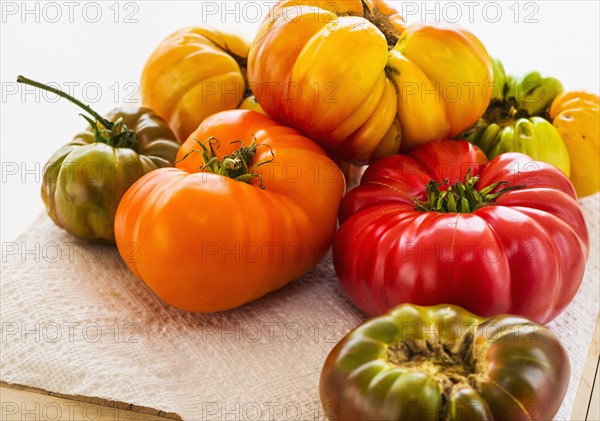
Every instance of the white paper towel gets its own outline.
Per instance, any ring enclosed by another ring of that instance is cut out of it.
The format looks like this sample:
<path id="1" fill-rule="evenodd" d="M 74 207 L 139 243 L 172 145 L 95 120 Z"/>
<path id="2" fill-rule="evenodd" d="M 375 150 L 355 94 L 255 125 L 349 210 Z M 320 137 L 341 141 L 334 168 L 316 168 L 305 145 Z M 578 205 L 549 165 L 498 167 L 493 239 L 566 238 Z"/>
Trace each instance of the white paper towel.
<path id="1" fill-rule="evenodd" d="M 135 404 L 177 414 L 188 420 L 325 419 L 318 397 L 319 373 L 327 354 L 337 341 L 364 318 L 345 297 L 338 286 L 329 256 L 303 278 L 256 302 L 225 313 L 211 315 L 191 314 L 167 306 L 129 272 L 114 248 L 79 242 L 47 220 L 34 226 L 16 241 L 3 246 L 0 296 L 2 329 L 1 380 L 64 394 L 92 396 Z M 557 420 L 569 420 L 575 395 L 591 340 L 596 316 L 599 310 L 599 194 L 581 201 L 591 235 L 591 253 L 582 287 L 574 301 L 550 326 L 559 336 L 570 353 L 572 369 L 571 384 Z"/>

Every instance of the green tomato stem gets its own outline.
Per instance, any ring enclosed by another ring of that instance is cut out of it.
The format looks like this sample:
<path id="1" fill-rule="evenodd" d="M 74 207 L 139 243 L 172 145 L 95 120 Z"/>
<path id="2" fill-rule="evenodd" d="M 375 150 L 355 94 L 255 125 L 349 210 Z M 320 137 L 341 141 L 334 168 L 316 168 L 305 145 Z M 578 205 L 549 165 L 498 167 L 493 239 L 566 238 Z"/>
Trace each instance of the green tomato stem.
<path id="1" fill-rule="evenodd" d="M 51 92 L 73 103 L 81 108 L 97 120 L 95 121 L 83 114 L 80 114 L 90 125 L 94 133 L 94 141 L 118 148 L 128 148 L 138 152 L 139 146 L 136 134 L 133 130 L 129 130 L 123 122 L 121 116 L 117 121 L 112 122 L 103 117 L 89 106 L 61 90 L 41 83 L 27 78 L 19 74 L 17 82 L 36 87 L 37 88 Z"/>
<path id="2" fill-rule="evenodd" d="M 506 187 L 495 193 L 492 193 L 498 186 L 508 184 L 506 181 L 500 181 L 489 186 L 479 191 L 475 188 L 475 184 L 479 181 L 479 176 L 471 176 L 469 168 L 464 183 L 458 182 L 453 185 L 449 185 L 446 190 L 440 191 L 439 187 L 449 184 L 447 178 L 440 183 L 431 180 L 428 184 L 425 192 L 427 201 L 423 201 L 413 198 L 416 205 L 415 209 L 419 211 L 426 212 L 430 211 L 444 213 L 471 213 L 480 208 L 494 201 L 506 192 L 518 189 L 525 187 L 521 185 Z"/>
<path id="3" fill-rule="evenodd" d="M 107 129 L 109 130 L 113 127 L 113 123 L 107 120 L 89 106 L 80 101 L 61 90 L 41 83 L 27 78 L 21 75 L 17 76 L 17 82 L 25 84 L 36 87 L 40 89 L 48 91 L 53 93 L 77 105 L 91 115 Z"/>
<path id="4" fill-rule="evenodd" d="M 270 145 L 264 145 L 271 148 L 271 158 L 260 162 L 252 166 L 257 147 L 255 138 L 249 146 L 244 145 L 242 140 L 231 142 L 231 144 L 240 143 L 240 148 L 225 156 L 220 160 L 216 154 L 215 149 L 219 149 L 220 145 L 220 141 L 214 137 L 210 137 L 205 142 L 201 142 L 196 138 L 195 140 L 201 148 L 191 150 L 175 163 L 181 162 L 193 153 L 201 153 L 204 163 L 200 170 L 227 177 L 237 181 L 248 183 L 255 178 L 259 178 L 260 182 L 259 187 L 264 190 L 265 188 L 263 181 L 262 175 L 256 174 L 255 170 L 261 166 L 274 161 L 274 154 Z"/>

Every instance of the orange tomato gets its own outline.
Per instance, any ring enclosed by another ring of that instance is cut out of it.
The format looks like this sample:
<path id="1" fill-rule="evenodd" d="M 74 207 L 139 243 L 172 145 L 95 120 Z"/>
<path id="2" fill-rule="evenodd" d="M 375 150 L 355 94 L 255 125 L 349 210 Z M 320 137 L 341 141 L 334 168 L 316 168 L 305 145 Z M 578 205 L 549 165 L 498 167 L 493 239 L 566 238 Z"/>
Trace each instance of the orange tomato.
<path id="1" fill-rule="evenodd" d="M 177 168 L 154 171 L 143 177 L 128 190 L 120 203 L 115 220 L 115 231 L 118 248 L 130 269 L 167 303 L 189 311 L 214 312 L 233 308 L 256 299 L 301 276 L 320 260 L 329 247 L 335 233 L 337 212 L 345 187 L 344 178 L 340 170 L 318 145 L 295 130 L 284 126 L 257 112 L 246 110 L 231 110 L 209 116 L 180 148 Z"/>
<path id="2" fill-rule="evenodd" d="M 492 67 L 490 58 L 483 44 L 469 31 L 453 25 L 405 24 L 397 12 L 382 1 L 342 0 L 332 1 L 298 0 L 281 0 L 261 26 L 248 56 L 248 80 L 256 97 L 267 114 L 284 123 L 299 129 L 320 143 L 336 159 L 362 163 L 437 139 L 455 136 L 475 123 L 485 110 L 491 97 Z"/>
<path id="3" fill-rule="evenodd" d="M 175 32 L 162 41 L 149 58 L 143 70 L 141 81 L 141 92 L 143 104 L 153 109 L 166 120 L 182 143 L 206 117 L 217 112 L 237 108 L 250 93 L 246 80 L 246 67 L 249 45 L 247 41 L 235 35 L 207 26 L 185 28 Z"/>

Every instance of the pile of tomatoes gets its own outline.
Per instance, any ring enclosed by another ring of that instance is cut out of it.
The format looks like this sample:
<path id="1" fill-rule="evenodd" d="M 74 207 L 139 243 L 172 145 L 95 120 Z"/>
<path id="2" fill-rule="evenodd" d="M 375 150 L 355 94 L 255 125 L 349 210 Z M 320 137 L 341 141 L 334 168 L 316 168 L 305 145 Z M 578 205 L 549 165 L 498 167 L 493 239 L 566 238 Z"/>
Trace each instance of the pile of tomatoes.
<path id="1" fill-rule="evenodd" d="M 129 269 L 167 303 L 188 311 L 213 312 L 231 309 L 259 298 L 302 276 L 322 259 L 333 244 L 333 262 L 342 288 L 360 309 L 374 318 L 350 333 L 332 350 L 321 375 L 321 397 L 330 419 L 548 419 L 556 413 L 568 385 L 569 359 L 555 336 L 542 325 L 557 316 L 572 300 L 581 284 L 589 251 L 588 233 L 577 198 L 599 192 L 599 97 L 588 92 L 564 92 L 559 81 L 533 72 L 519 79 L 506 74 L 500 61 L 491 59 L 482 43 L 471 32 L 454 25 L 408 24 L 382 0 L 348 0 L 342 1 L 280 0 L 260 27 L 253 43 L 210 27 L 187 27 L 167 37 L 149 57 L 141 78 L 142 108 L 119 108 L 103 116 L 62 92 L 22 77 L 18 81 L 54 91 L 87 111 L 88 127 L 52 157 L 44 175 L 42 196 L 52 220 L 78 238 L 116 244 Z M 343 171 L 353 165 L 369 165 L 358 186 L 348 192 Z M 100 169 L 101 176 L 89 177 L 90 164 Z"/>

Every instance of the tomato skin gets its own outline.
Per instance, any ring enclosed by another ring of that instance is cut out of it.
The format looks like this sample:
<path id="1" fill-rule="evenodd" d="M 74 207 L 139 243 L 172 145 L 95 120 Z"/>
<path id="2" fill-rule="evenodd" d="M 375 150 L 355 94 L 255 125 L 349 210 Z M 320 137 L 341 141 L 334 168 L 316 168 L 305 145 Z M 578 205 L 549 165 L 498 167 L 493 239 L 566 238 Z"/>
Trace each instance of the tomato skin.
<path id="1" fill-rule="evenodd" d="M 215 150 L 220 159 L 239 147 L 239 143 L 229 143 L 241 140 L 248 146 L 255 138 L 258 147 L 253 161 L 254 165 L 274 157 L 272 162 L 260 166 L 256 172 L 261 175 L 265 189 L 260 189 L 258 177 L 247 183 L 199 170 L 204 164 L 200 154 L 193 153 L 176 164 L 177 168 L 154 172 L 143 178 L 127 192 L 118 209 L 115 226 L 118 247 L 124 259 L 133 244 L 138 250 L 126 262 L 132 271 L 166 302 L 184 310 L 203 312 L 214 312 L 230 309 L 256 299 L 301 276 L 321 259 L 331 244 L 336 227 L 336 215 L 345 187 L 343 174 L 319 146 L 293 129 L 288 128 L 254 111 L 232 110 L 213 115 L 206 119 L 181 147 L 178 156 L 180 160 L 188 151 L 199 148 L 195 138 L 202 142 L 212 136 L 219 139 L 221 147 Z"/>
<path id="2" fill-rule="evenodd" d="M 458 179 L 463 179 L 468 169 L 463 153 L 457 153 L 456 141 L 440 140 L 416 148 L 407 154 L 382 158 L 367 169 L 358 187 L 348 193 L 342 203 L 339 214 L 341 226 L 336 236 L 333 249 L 334 265 L 342 287 L 356 304 L 369 315 L 381 314 L 397 304 L 408 303 L 420 305 L 454 304 L 484 316 L 506 313 L 522 315 L 542 323 L 550 321 L 564 309 L 573 298 L 581 282 L 589 252 L 588 231 L 571 183 L 561 171 L 548 164 L 535 161 L 523 154 L 513 153 L 502 154 L 488 163 L 478 152 L 471 166 L 471 175 L 478 174 L 480 178 L 475 187 L 481 189 L 499 181 L 508 181 L 507 186 L 525 186 L 505 193 L 495 200 L 471 213 L 446 213 L 417 211 L 412 197 L 424 201 L 425 186 L 431 179 L 441 183 L 449 168 L 460 168 Z M 446 166 L 435 166 L 439 156 L 447 160 Z"/>
<path id="3" fill-rule="evenodd" d="M 600 97 L 593 93 L 582 91 L 573 91 L 560 94 L 554 100 L 549 110 L 549 115 L 553 125 L 560 134 L 568 150 L 571 167 L 571 179 L 579 197 L 583 197 L 597 193 L 600 189 Z"/>
<path id="4" fill-rule="evenodd" d="M 217 112 L 237 108 L 246 97 L 247 85 L 245 76 L 249 45 L 247 41 L 236 35 L 204 25 L 183 28 L 170 35 L 159 44 L 148 59 L 143 70 L 140 85 L 143 104 L 153 109 L 167 121 L 179 140 L 183 143 L 205 118 Z"/>
<path id="5" fill-rule="evenodd" d="M 398 13 L 382 1 L 347 0 L 343 1 L 281 0 L 261 26 L 248 56 L 248 79 L 259 102 L 267 114 L 286 124 L 297 128 L 321 144 L 334 158 L 360 164 L 439 138 L 455 136 L 475 123 L 490 102 L 484 92 L 492 83 L 492 65 L 486 49 L 474 35 L 460 27 L 449 25 L 404 24 Z"/>
<path id="6" fill-rule="evenodd" d="M 491 318 L 482 318 L 453 305 L 426 307 L 405 304 L 397 307 L 384 315 L 367 321 L 346 335 L 332 350 L 325 361 L 320 378 L 320 395 L 322 404 L 329 420 L 468 420 L 478 421 L 551 420 L 558 410 L 567 390 L 570 372 L 569 357 L 556 336 L 548 329 L 529 320 L 514 316 L 502 315 Z"/>

